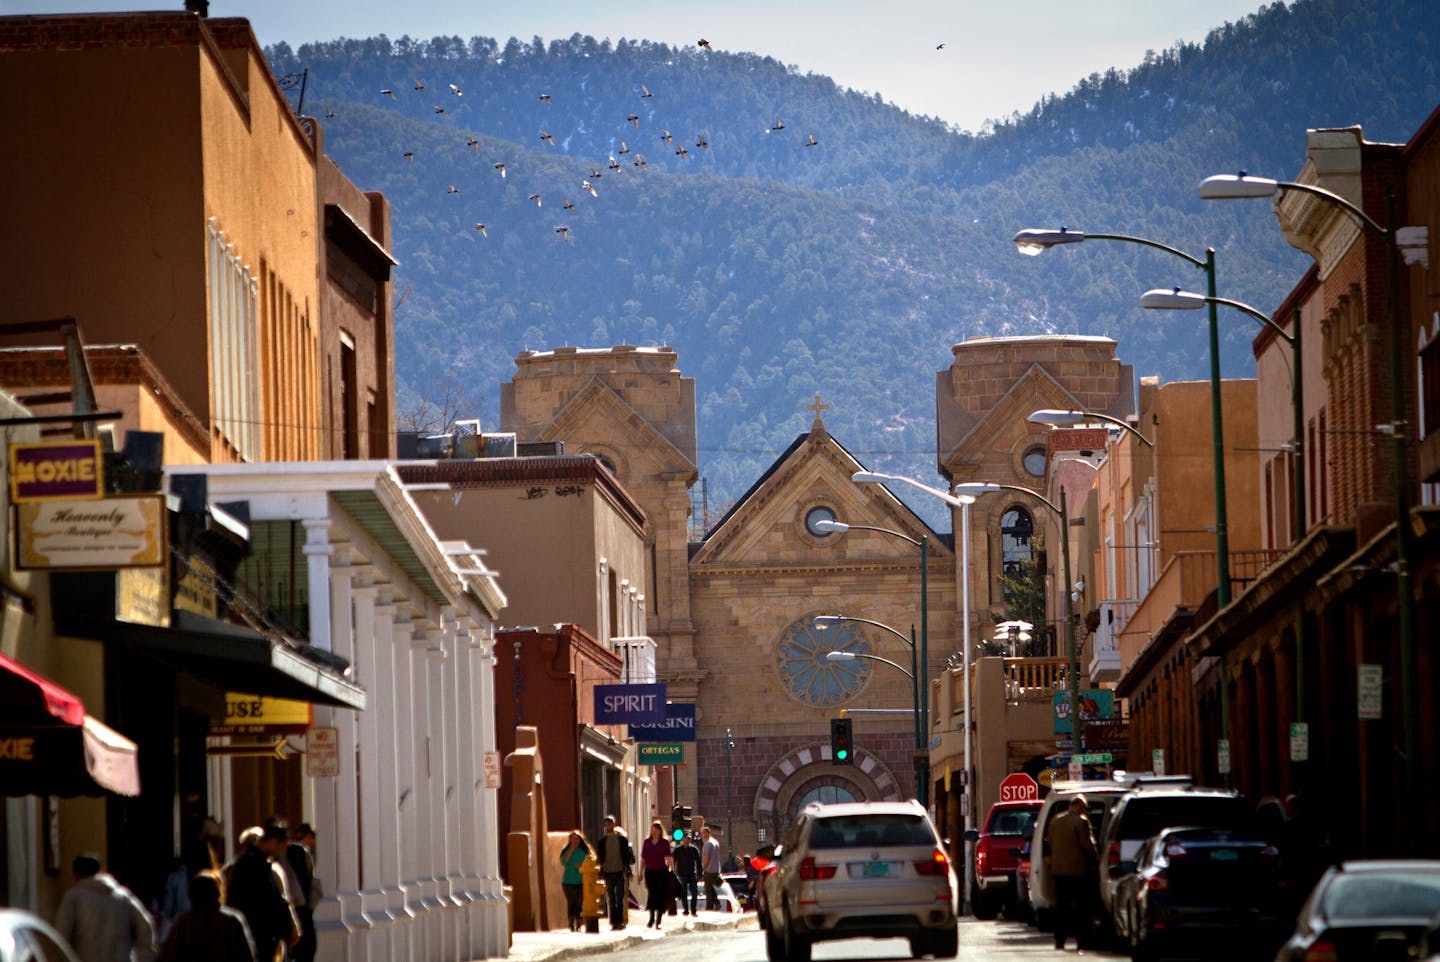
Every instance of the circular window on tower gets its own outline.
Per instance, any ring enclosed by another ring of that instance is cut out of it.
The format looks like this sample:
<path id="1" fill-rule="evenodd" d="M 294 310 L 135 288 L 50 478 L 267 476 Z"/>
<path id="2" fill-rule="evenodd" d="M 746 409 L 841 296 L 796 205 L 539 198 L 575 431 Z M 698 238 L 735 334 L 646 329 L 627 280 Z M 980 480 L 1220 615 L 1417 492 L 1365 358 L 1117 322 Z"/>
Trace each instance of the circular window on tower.
<path id="1" fill-rule="evenodd" d="M 1047 458 L 1045 448 L 1038 446 L 1027 449 L 1022 458 L 1022 464 L 1025 470 L 1031 475 L 1038 478 L 1044 476 Z"/>
<path id="2" fill-rule="evenodd" d="M 822 538 L 831 536 L 834 532 L 817 529 L 816 523 L 822 521 L 836 521 L 836 513 L 828 507 L 821 505 L 810 508 L 805 515 L 805 528 L 813 536 Z"/>
<path id="3" fill-rule="evenodd" d="M 788 627 L 781 636 L 776 658 L 777 671 L 786 690 L 793 697 L 814 707 L 829 707 L 851 700 L 864 688 L 869 676 L 868 660 L 850 656 L 868 654 L 870 646 L 860 625 L 845 622 L 822 629 L 815 627 L 809 616 Z M 829 657 L 833 653 L 840 653 L 842 658 Z"/>

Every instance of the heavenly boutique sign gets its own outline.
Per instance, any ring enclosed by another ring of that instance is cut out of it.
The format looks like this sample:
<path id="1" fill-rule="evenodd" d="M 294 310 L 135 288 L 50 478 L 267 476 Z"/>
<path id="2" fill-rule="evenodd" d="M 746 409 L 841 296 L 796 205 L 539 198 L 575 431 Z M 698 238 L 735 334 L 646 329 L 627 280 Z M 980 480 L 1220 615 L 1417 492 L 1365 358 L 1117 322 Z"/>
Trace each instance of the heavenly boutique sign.
<path id="1" fill-rule="evenodd" d="M 166 561 L 165 495 L 116 496 L 84 501 L 63 500 L 23 503 L 15 506 L 18 548 L 17 567 L 28 569 L 108 569 L 157 566 Z"/>

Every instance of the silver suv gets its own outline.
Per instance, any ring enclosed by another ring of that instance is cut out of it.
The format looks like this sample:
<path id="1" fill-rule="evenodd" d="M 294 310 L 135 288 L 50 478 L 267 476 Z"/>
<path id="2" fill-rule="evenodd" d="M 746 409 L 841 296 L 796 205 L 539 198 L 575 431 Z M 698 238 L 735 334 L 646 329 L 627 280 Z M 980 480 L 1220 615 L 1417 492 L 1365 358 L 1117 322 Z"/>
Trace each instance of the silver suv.
<path id="1" fill-rule="evenodd" d="M 807 805 L 786 833 L 778 867 L 766 877 L 760 924 L 766 933 L 767 956 L 773 962 L 809 962 L 814 942 L 855 938 L 908 938 L 912 956 L 954 957 L 958 951 L 958 897 L 956 877 L 942 841 L 923 807 L 914 801 Z"/>

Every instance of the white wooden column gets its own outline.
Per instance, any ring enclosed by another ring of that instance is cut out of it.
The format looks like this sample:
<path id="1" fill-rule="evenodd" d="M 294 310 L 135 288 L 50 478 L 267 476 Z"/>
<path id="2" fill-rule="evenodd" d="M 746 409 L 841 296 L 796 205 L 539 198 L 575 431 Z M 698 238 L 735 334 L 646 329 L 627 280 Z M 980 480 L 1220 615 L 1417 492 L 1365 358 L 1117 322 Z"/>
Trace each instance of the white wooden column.
<path id="1" fill-rule="evenodd" d="M 427 863 L 421 874 L 427 886 L 428 929 L 433 940 L 427 959 L 450 962 L 447 922 L 452 906 L 446 893 L 444 838 L 443 826 L 447 785 L 444 744 L 444 711 L 445 627 L 433 623 L 427 631 L 424 665 L 428 677 L 427 698 L 424 704 L 427 711 L 427 731 L 428 793 L 425 799 L 428 816 L 422 837 L 426 845 Z"/>
<path id="2" fill-rule="evenodd" d="M 460 909 L 464 901 L 464 884 L 459 868 L 459 851 L 458 818 L 461 786 L 459 713 L 457 676 L 460 664 L 457 654 L 458 637 L 461 630 L 457 618 L 458 613 L 453 608 L 446 610 L 443 621 L 445 627 L 443 648 L 441 652 L 444 695 L 442 709 L 442 725 L 445 768 L 444 791 L 442 796 L 441 843 L 442 867 L 441 890 L 446 902 L 446 953 L 458 961 L 469 957 L 461 955 L 464 917 Z"/>
<path id="3" fill-rule="evenodd" d="M 418 936 L 410 903 L 414 894 L 411 882 L 415 865 L 414 828 L 416 805 L 411 642 L 415 626 L 408 606 L 395 606 L 390 653 L 392 677 L 388 700 L 390 735 L 386 745 L 391 764 L 381 772 L 391 789 L 381 798 L 388 811 L 388 817 L 382 824 L 382 832 L 389 829 L 383 854 L 392 861 L 387 870 L 387 910 L 396 920 L 391 940 L 392 959 L 417 959 Z"/>
<path id="4" fill-rule="evenodd" d="M 329 597 L 330 579 L 330 559 L 334 549 L 329 537 L 332 520 L 328 517 L 316 519 L 302 519 L 306 540 L 302 550 L 307 562 L 307 596 L 310 600 L 309 607 L 309 640 L 312 645 L 327 651 L 332 651 L 330 628 L 330 610 L 323 600 Z"/>
<path id="5" fill-rule="evenodd" d="M 430 850 L 430 798 L 431 790 L 429 688 L 428 653 L 429 649 L 428 622 L 418 622 L 410 638 L 409 679 L 411 727 L 412 791 L 406 802 L 409 812 L 405 821 L 407 838 L 403 845 L 406 869 L 407 908 L 413 916 L 415 960 L 429 960 L 435 945 L 429 913 L 434 907 L 434 884 L 429 872 Z"/>
<path id="6" fill-rule="evenodd" d="M 510 937 L 509 907 L 503 891 L 504 884 L 499 867 L 499 848 L 508 826 L 499 825 L 498 806 L 498 790 L 481 790 L 480 821 L 477 837 L 481 842 L 481 876 L 486 908 L 484 926 L 484 959 L 507 956 Z M 497 751 L 495 703 L 496 699 L 495 672 L 496 659 L 493 626 L 487 625 L 481 637 L 480 657 L 473 662 L 478 693 L 478 751 Z"/>
<path id="7" fill-rule="evenodd" d="M 380 784 L 382 760 L 380 689 L 389 683 L 389 670 L 382 677 L 380 670 L 377 587 L 371 583 L 352 587 L 354 618 L 355 656 L 354 667 L 357 681 L 367 690 L 367 709 L 357 717 L 360 813 L 359 840 L 359 872 L 361 925 L 366 959 L 387 958 L 390 919 L 386 908 L 383 887 L 381 821 L 387 815 L 380 801 L 383 797 Z"/>
<path id="8" fill-rule="evenodd" d="M 460 902 L 463 915 L 461 938 L 462 959 L 475 959 L 483 954 L 480 935 L 483 930 L 475 911 L 479 897 L 478 850 L 480 839 L 477 815 L 477 793 L 483 790 L 483 756 L 477 757 L 476 715 L 479 708 L 474 698 L 472 661 L 476 655 L 475 623 L 468 617 L 459 623 L 452 657 L 456 713 L 456 805 L 452 851 L 452 895 Z"/>

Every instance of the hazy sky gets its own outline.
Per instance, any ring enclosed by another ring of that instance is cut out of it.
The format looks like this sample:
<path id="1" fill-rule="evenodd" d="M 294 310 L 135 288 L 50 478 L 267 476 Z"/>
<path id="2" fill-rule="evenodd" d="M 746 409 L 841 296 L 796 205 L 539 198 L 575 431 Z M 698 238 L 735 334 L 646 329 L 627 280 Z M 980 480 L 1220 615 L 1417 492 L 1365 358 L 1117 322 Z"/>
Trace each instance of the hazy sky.
<path id="1" fill-rule="evenodd" d="M 977 130 L 987 120 L 1026 110 L 1045 93 L 1066 91 L 1089 73 L 1139 63 L 1147 49 L 1161 50 L 1181 40 L 1202 42 L 1208 30 L 1258 10 L 1262 0 L 821 0 L 609 0 L 212 0 L 211 16 L 247 16 L 262 45 L 285 41 L 296 47 L 307 41 L 383 34 L 427 39 L 437 35 L 543 38 L 548 41 L 578 33 L 617 40 L 621 37 L 687 45 L 704 36 L 716 49 L 767 54 L 804 72 L 827 74 L 844 86 L 873 92 L 913 112 L 938 116 L 964 129 Z M 111 0 L 0 0 L 0 14 L 183 8 L 183 0 L 149 4 Z"/>

